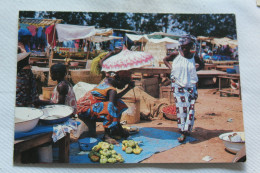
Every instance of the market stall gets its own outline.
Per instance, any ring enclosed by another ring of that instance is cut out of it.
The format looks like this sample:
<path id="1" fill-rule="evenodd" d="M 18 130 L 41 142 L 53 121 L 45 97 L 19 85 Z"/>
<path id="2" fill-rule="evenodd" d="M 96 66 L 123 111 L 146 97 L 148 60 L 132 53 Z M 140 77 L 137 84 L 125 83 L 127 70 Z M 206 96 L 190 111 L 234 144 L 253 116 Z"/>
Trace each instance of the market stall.
<path id="1" fill-rule="evenodd" d="M 146 44 L 145 48 L 145 52 L 150 53 L 154 56 L 154 59 L 153 66 L 158 67 L 161 65 L 164 57 L 167 56 L 168 50 L 171 49 L 171 50 L 176 49 L 178 48 L 179 42 L 176 40 L 171 39 L 167 37 L 160 39 L 149 39 L 149 40 Z"/>

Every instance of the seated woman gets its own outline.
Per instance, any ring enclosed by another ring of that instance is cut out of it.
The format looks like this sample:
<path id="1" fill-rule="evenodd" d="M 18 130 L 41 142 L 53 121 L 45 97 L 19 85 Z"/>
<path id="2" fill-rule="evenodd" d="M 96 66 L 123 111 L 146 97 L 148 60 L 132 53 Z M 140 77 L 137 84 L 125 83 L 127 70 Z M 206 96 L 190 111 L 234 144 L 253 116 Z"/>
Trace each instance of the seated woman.
<path id="1" fill-rule="evenodd" d="M 58 63 L 58 64 L 53 65 L 50 70 L 51 74 L 51 77 L 53 81 L 57 81 L 58 83 L 56 87 L 54 88 L 53 93 L 51 97 L 51 101 L 50 102 L 54 104 L 61 104 L 71 106 L 74 110 L 74 112 L 72 113 L 76 114 L 77 113 L 77 109 L 75 93 L 74 93 L 72 85 L 66 80 L 65 81 L 66 72 L 67 74 L 66 66 L 63 64 Z"/>
<path id="2" fill-rule="evenodd" d="M 126 104 L 120 99 L 131 89 L 136 85 L 131 80 L 131 76 L 130 72 L 126 71 L 121 71 L 116 73 L 112 72 L 99 84 L 95 88 L 88 92 L 81 98 L 78 100 L 77 104 L 78 114 L 79 118 L 83 121 L 94 120 L 99 120 L 103 121 L 103 126 L 105 130 L 104 140 L 110 143 L 117 144 L 118 142 L 112 136 L 120 136 L 126 138 L 129 136 L 128 132 L 121 127 L 120 123 L 121 115 L 127 108 Z M 122 89 L 128 84 L 127 88 L 126 88 L 118 94 L 116 89 Z"/>
<path id="3" fill-rule="evenodd" d="M 29 64 L 29 57 L 30 53 L 19 53 L 17 56 L 17 72 L 16 91 L 16 106 L 19 107 L 37 107 L 40 105 L 39 94 L 38 96 L 36 81 L 31 69 L 31 67 Z M 21 52 L 20 48 L 17 52 Z"/>

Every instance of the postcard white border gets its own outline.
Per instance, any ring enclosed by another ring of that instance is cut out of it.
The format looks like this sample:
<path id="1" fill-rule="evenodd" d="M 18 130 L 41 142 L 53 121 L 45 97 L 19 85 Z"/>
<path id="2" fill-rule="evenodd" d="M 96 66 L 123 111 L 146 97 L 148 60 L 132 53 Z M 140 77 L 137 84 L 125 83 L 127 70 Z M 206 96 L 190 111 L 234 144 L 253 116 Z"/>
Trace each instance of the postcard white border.
<path id="1" fill-rule="evenodd" d="M 259 148 L 260 144 L 259 135 L 260 127 L 259 123 L 260 115 L 259 93 L 260 87 L 259 77 L 260 71 L 259 65 L 260 59 L 260 51 L 259 46 L 260 34 L 259 30 L 260 26 L 260 8 L 256 6 L 256 0 L 219 0 L 215 1 L 203 0 L 115 0 L 55 0 L 57 1 L 47 0 L 42 1 L 36 0 L 18 0 L 14 1 L 2 0 L 0 8 L 0 57 L 1 61 L 0 66 L 0 99 L 1 111 L 0 139 L 1 143 L 0 148 L 0 172 L 33 172 L 37 173 L 48 172 L 62 173 L 67 172 L 75 172 L 79 173 L 84 172 L 105 172 L 111 173 L 124 171 L 125 172 L 179 172 L 213 172 L 217 173 L 222 172 L 260 172 L 260 168 L 258 162 L 260 159 Z M 247 153 L 247 162 L 236 164 L 160 164 L 108 165 L 103 167 L 92 165 L 50 165 L 32 166 L 28 165 L 22 166 L 13 166 L 12 162 L 13 158 L 13 129 L 14 123 L 13 121 L 15 96 L 16 56 L 17 46 L 17 32 L 18 10 L 49 11 L 77 11 L 100 12 L 131 12 L 154 13 L 233 13 L 236 15 L 239 50 L 243 108 L 244 123 L 246 135 Z"/>

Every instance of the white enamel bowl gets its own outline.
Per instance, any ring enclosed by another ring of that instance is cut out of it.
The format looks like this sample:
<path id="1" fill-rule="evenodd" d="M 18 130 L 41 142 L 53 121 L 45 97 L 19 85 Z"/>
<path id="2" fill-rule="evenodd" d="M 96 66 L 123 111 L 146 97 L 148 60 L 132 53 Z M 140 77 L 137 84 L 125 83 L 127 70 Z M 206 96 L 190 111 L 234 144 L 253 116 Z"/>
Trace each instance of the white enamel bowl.
<path id="1" fill-rule="evenodd" d="M 235 154 L 236 153 L 242 149 L 245 145 L 245 141 L 243 141 L 244 139 L 243 140 L 244 136 L 244 132 L 231 132 L 229 133 L 225 133 L 220 135 L 219 137 L 223 142 L 226 148 L 226 150 L 228 150 L 230 152 Z M 231 142 L 228 136 L 230 135 L 234 135 L 232 134 L 236 133 L 242 137 L 242 141 L 240 142 Z"/>
<path id="2" fill-rule="evenodd" d="M 33 129 L 37 124 L 40 118 L 43 114 L 43 111 L 42 111 L 38 109 L 26 107 L 16 107 L 15 110 L 15 132 L 27 132 Z"/>

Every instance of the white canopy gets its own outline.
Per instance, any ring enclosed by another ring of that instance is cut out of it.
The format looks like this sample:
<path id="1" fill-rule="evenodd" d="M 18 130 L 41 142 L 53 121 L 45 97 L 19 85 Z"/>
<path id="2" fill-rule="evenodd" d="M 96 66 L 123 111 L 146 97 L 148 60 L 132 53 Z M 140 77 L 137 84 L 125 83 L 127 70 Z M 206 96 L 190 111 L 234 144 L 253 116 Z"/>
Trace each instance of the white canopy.
<path id="1" fill-rule="evenodd" d="M 151 36 L 155 35 L 168 36 L 177 36 L 175 35 L 163 32 L 155 32 L 149 35 Z"/>
<path id="2" fill-rule="evenodd" d="M 63 24 L 56 24 L 56 28 L 58 36 L 58 41 L 63 42 L 61 41 L 66 41 L 80 39 L 84 39 L 92 36 L 96 34 L 95 27 L 93 26 L 81 26 L 77 25 Z"/>
<path id="3" fill-rule="evenodd" d="M 127 37 L 131 40 L 135 42 L 147 42 L 149 40 L 147 36 L 145 35 L 138 35 L 130 34 L 126 34 Z"/>
<path id="4" fill-rule="evenodd" d="M 179 42 L 176 40 L 166 37 L 165 38 L 159 39 L 149 39 L 149 42 L 156 43 L 162 43 L 163 42 L 171 44 L 178 44 L 179 46 Z"/>
<path id="5" fill-rule="evenodd" d="M 219 45 L 228 45 L 228 42 L 232 40 L 232 39 L 225 37 L 223 38 L 215 38 L 212 40 L 211 41 L 212 44 Z"/>
<path id="6" fill-rule="evenodd" d="M 109 36 L 107 37 L 103 36 L 105 37 L 101 36 L 93 36 L 86 38 L 86 39 L 92 42 L 103 42 L 116 39 L 123 39 L 123 37 Z"/>
<path id="7" fill-rule="evenodd" d="M 96 29 L 96 35 L 99 36 L 109 36 L 113 34 L 113 29 L 109 28 L 107 29 Z"/>

